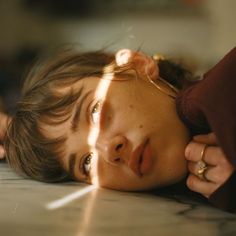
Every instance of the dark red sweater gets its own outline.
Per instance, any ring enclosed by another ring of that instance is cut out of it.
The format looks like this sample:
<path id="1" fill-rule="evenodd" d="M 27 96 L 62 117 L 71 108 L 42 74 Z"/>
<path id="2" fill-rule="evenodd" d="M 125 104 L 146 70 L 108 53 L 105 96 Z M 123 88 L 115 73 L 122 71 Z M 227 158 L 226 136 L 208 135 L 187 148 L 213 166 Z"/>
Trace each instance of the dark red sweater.
<path id="1" fill-rule="evenodd" d="M 193 135 L 214 132 L 218 139 L 220 145 L 228 159 L 233 164 L 236 170 L 236 48 L 234 48 L 217 64 L 209 71 L 204 76 L 202 80 L 180 93 L 176 100 L 177 110 L 179 116 Z M 216 206 L 222 209 L 232 212 L 236 212 L 236 173 L 234 172 L 232 176 L 214 193 L 210 197 L 209 201 Z"/>

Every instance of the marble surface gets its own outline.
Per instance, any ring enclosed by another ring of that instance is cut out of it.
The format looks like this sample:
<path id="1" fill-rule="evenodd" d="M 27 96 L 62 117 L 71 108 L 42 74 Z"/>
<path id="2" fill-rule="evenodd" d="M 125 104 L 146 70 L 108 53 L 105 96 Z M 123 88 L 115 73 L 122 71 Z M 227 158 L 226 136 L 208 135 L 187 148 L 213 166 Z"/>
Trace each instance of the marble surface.
<path id="1" fill-rule="evenodd" d="M 40 235 L 51 236 L 58 235 L 75 236 L 92 235 L 96 236 L 143 235 L 155 235 L 162 236 L 177 235 L 206 236 L 236 235 L 236 215 L 224 212 L 214 208 L 206 204 L 190 199 L 181 196 L 167 197 L 160 196 L 155 193 L 133 193 L 123 192 L 101 189 L 94 190 L 81 197 L 77 197 L 72 201 L 53 209 L 49 209 L 50 204 L 66 196 L 71 196 L 81 190 L 88 186 L 80 183 L 46 184 L 24 179 L 14 174 L 5 163 L 0 163 L 0 235 L 3 236 L 35 236 Z"/>

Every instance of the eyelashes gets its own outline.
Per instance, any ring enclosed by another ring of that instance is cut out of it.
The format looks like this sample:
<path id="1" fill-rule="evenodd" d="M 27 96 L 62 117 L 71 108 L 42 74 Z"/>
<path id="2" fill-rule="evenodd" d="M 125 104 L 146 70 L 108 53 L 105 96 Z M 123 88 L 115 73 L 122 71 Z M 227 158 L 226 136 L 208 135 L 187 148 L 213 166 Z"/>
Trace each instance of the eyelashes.
<path id="1" fill-rule="evenodd" d="M 90 153 L 89 154 L 84 156 L 81 161 L 81 166 L 80 168 L 81 172 L 86 178 L 87 179 L 89 178 L 90 174 L 91 167 L 92 157 L 92 155 L 94 154 Z"/>
<path id="2" fill-rule="evenodd" d="M 90 119 L 93 124 L 98 124 L 100 120 L 101 116 L 102 104 L 101 100 L 98 101 L 93 105 L 92 106 L 89 113 L 90 113 L 89 115 Z"/>

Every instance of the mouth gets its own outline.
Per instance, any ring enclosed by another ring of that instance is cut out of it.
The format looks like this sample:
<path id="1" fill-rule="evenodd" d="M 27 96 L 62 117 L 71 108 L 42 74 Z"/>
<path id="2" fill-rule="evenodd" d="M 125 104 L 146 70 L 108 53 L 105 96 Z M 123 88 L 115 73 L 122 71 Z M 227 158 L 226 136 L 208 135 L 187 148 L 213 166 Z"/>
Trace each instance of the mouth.
<path id="1" fill-rule="evenodd" d="M 145 174 L 149 173 L 150 169 L 151 171 L 152 163 L 152 157 L 149 142 L 149 140 L 146 140 L 146 141 L 138 146 L 131 155 L 130 159 L 129 160 L 128 165 L 131 169 L 137 176 L 141 177 Z"/>

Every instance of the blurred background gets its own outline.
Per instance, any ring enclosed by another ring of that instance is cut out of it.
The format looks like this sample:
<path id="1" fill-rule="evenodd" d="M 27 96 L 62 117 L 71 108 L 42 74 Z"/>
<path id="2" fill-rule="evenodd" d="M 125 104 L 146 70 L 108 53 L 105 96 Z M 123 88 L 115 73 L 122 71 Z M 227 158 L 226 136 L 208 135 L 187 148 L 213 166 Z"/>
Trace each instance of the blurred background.
<path id="1" fill-rule="evenodd" d="M 236 0 L 117 0 L 9 0 L 0 2 L 0 27 L 1 31 L 0 44 L 0 108 L 11 114 L 19 97 L 22 80 L 33 63 L 41 54 L 54 47 L 62 45 L 72 44 L 82 50 L 100 49 L 106 47 L 113 51 L 124 48 L 140 49 L 149 54 L 160 53 L 168 56 L 182 58 L 194 69 L 201 72 L 209 68 L 235 45 L 236 39 L 236 32 L 235 28 L 236 16 L 235 12 L 236 6 Z"/>

